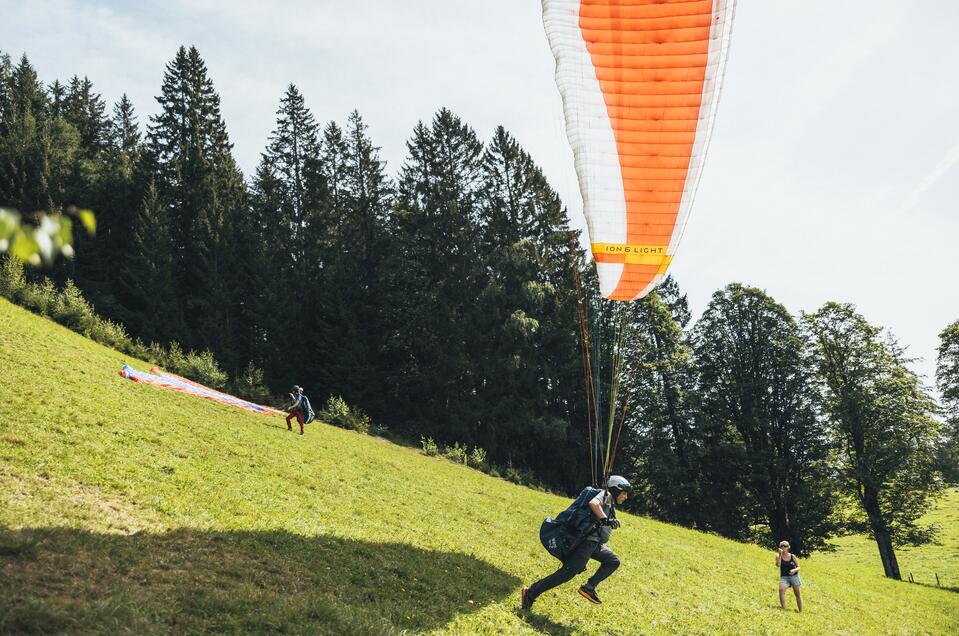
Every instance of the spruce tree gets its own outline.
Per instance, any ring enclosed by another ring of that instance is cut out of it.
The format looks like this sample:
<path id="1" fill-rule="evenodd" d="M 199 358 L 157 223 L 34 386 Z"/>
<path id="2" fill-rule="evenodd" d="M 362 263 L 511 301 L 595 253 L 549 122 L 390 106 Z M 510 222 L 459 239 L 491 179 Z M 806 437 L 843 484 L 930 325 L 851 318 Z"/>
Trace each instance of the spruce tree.
<path id="1" fill-rule="evenodd" d="M 124 94 L 114 106 L 107 133 L 107 142 L 100 159 L 101 165 L 96 201 L 87 204 L 95 209 L 98 224 L 95 239 L 88 242 L 88 247 L 77 255 L 77 269 L 88 286 L 84 290 L 100 312 L 117 320 L 139 322 L 143 317 L 132 318 L 131 308 L 125 308 L 123 298 L 131 290 L 121 279 L 121 272 L 140 267 L 137 261 L 144 257 L 134 239 L 134 233 L 146 194 L 145 182 L 148 178 L 142 160 L 141 134 L 136 114 L 129 98 Z M 164 224 L 165 232 L 169 233 L 169 228 Z"/>
<path id="2" fill-rule="evenodd" d="M 297 318 L 292 306 L 292 260 L 288 245 L 289 231 L 281 221 L 286 192 L 271 162 L 264 156 L 256 170 L 250 188 L 251 222 L 258 251 L 251 255 L 253 272 L 253 292 L 250 309 L 255 319 L 252 358 L 263 368 L 267 381 L 274 387 L 288 386 L 296 382 L 297 371 L 291 367 L 291 335 L 299 326 L 290 321 Z"/>
<path id="3" fill-rule="evenodd" d="M 313 295 L 316 271 L 311 271 L 311 256 L 317 252 L 312 243 L 316 227 L 321 224 L 320 209 L 324 204 L 325 183 L 320 168 L 319 128 L 295 85 L 290 85 L 281 99 L 276 125 L 256 172 L 251 189 L 253 217 L 248 229 L 258 236 L 258 254 L 251 255 L 249 273 L 253 289 L 250 310 L 259 337 L 255 357 L 264 365 L 267 377 L 275 385 L 304 384 L 302 362 L 312 356 L 304 355 L 304 334 L 309 315 L 309 298 Z"/>
<path id="4" fill-rule="evenodd" d="M 266 155 L 270 160 L 286 193 L 280 221 L 286 229 L 294 260 L 302 260 L 306 224 L 311 208 L 316 206 L 319 193 L 319 175 L 318 168 L 319 152 L 318 127 L 312 114 L 306 107 L 304 98 L 295 85 L 291 84 L 281 100 L 276 127 L 271 135 Z"/>
<path id="5" fill-rule="evenodd" d="M 99 153 L 106 149 L 109 139 L 110 121 L 106 114 L 106 106 L 100 95 L 94 92 L 92 82 L 86 77 L 80 79 L 74 75 L 68 84 L 58 109 L 59 115 L 76 128 L 79 134 L 79 148 L 77 160 L 95 160 Z M 56 106 L 56 100 L 52 101 Z"/>
<path id="6" fill-rule="evenodd" d="M 390 393 L 404 424 L 421 433 L 447 440 L 471 441 L 477 418 L 477 380 L 474 362 L 478 354 L 474 304 L 482 289 L 485 272 L 478 243 L 483 146 L 473 131 L 448 109 L 439 110 L 429 127 L 419 122 L 407 144 L 409 155 L 400 173 L 396 208 L 389 225 L 396 244 L 390 282 L 391 295 L 390 364 L 395 371 Z"/>
<path id="7" fill-rule="evenodd" d="M 181 48 L 167 66 L 159 98 L 160 113 L 151 118 L 147 140 L 150 161 L 155 168 L 158 199 L 166 208 L 171 228 L 174 285 L 179 290 L 174 327 L 175 337 L 188 346 L 226 353 L 230 342 L 235 341 L 230 309 L 236 305 L 242 293 L 230 281 L 234 247 L 224 234 L 224 228 L 245 212 L 245 191 L 241 176 L 231 153 L 232 148 L 220 112 L 220 100 L 207 73 L 207 69 L 196 48 Z"/>
<path id="8" fill-rule="evenodd" d="M 385 305 L 382 267 L 390 246 L 386 233 L 386 221 L 392 198 L 392 186 L 385 172 L 385 165 L 367 133 L 367 127 L 359 113 L 355 111 L 349 116 L 345 130 L 331 124 L 326 131 L 322 165 L 326 174 L 327 212 L 315 220 L 315 245 L 323 245 L 327 241 L 322 270 L 314 279 L 316 295 L 324 300 L 314 315 L 311 330 L 316 349 L 327 352 L 326 360 L 310 371 L 321 386 L 331 393 L 341 395 L 351 402 L 362 404 L 375 415 L 388 415 L 391 406 L 383 398 L 382 374 L 389 372 L 382 363 L 381 352 L 385 346 Z"/>
<path id="9" fill-rule="evenodd" d="M 109 143 L 110 121 L 106 114 L 106 107 L 100 95 L 94 92 L 92 82 L 87 78 L 80 79 L 74 75 L 60 97 L 55 96 L 56 84 L 51 92 L 51 112 L 56 113 L 51 120 L 55 126 L 65 127 L 77 136 L 77 149 L 62 180 L 57 197 L 62 204 L 102 210 L 108 186 L 105 182 L 107 166 L 104 155 Z M 95 302 L 104 290 L 103 270 L 98 264 L 108 260 L 103 257 L 103 240 L 80 231 L 74 237 L 75 259 L 58 261 L 53 272 L 54 277 L 61 280 L 71 278 L 84 293 Z"/>
<path id="10" fill-rule="evenodd" d="M 51 117 L 64 117 L 64 112 L 66 100 L 67 88 L 59 80 L 55 80 L 47 89 L 50 103 L 49 113 Z"/>
<path id="11" fill-rule="evenodd" d="M 571 489 L 581 487 L 589 472 L 582 467 L 588 459 L 587 440 L 582 402 L 582 377 L 576 339 L 575 291 L 571 274 L 574 261 L 565 212 L 560 201 L 533 160 L 503 127 L 497 127 L 483 152 L 479 257 L 485 266 L 484 287 L 473 309 L 479 337 L 473 364 L 477 370 L 478 398 L 484 406 L 471 440 L 487 450 L 491 458 L 500 463 L 514 462 L 532 469 L 543 478 Z"/>
<path id="12" fill-rule="evenodd" d="M 15 86 L 14 81 L 14 68 L 10 55 L 0 51 L 0 205 L 13 206 L 11 182 L 11 170 L 6 164 L 14 157 L 10 147 L 12 126 L 15 114 L 14 103 Z"/>
<path id="13" fill-rule="evenodd" d="M 498 126 L 483 155 L 482 228 L 478 253 L 486 263 L 488 276 L 476 306 L 476 314 L 483 337 L 483 355 L 476 358 L 482 400 L 489 408 L 481 417 L 486 426 L 474 433 L 476 442 L 485 448 L 495 460 L 505 461 L 507 450 L 516 454 L 509 459 L 525 464 L 536 454 L 530 451 L 546 438 L 555 443 L 564 441 L 568 421 L 552 418 L 541 407 L 544 403 L 538 384 L 541 372 L 535 350 L 538 343 L 542 305 L 555 290 L 539 275 L 542 262 L 541 247 L 534 229 L 537 209 L 534 200 L 538 193 L 530 186 L 536 169 L 528 156 L 502 127 Z"/>
<path id="14" fill-rule="evenodd" d="M 5 118 L 10 115 L 13 70 L 13 66 L 11 58 L 9 54 L 0 51 L 0 126 L 2 126 Z"/>
<path id="15" fill-rule="evenodd" d="M 348 182 L 347 167 L 348 145 L 345 132 L 336 122 L 329 122 L 323 131 L 319 166 L 323 180 L 324 193 L 307 237 L 308 261 L 307 275 L 320 277 L 329 257 L 333 255 L 337 241 L 338 227 L 348 203 Z"/>
<path id="16" fill-rule="evenodd" d="M 9 74 L 5 82 L 3 115 L 0 121 L 0 201 L 27 214 L 39 210 L 53 210 L 58 202 L 53 191 L 61 166 L 54 163 L 53 152 L 70 157 L 76 150 L 76 142 L 63 136 L 63 145 L 54 149 L 49 119 L 47 97 L 34 69 L 25 55 L 15 67 L 4 62 L 4 75 Z"/>
<path id="17" fill-rule="evenodd" d="M 24 111 L 28 110 L 36 117 L 49 115 L 49 103 L 42 84 L 39 80 L 36 71 L 25 54 L 20 59 L 18 64 L 13 68 L 12 77 L 12 93 L 11 98 L 14 106 Z"/>
<path id="18" fill-rule="evenodd" d="M 380 148 L 374 145 L 367 132 L 367 126 L 358 112 L 354 110 L 349 116 L 346 131 L 346 183 L 350 196 L 350 212 L 341 225 L 341 235 L 354 247 L 350 252 L 355 256 L 354 260 L 360 267 L 360 281 L 368 296 L 375 291 L 377 275 L 382 257 L 385 225 L 393 193 L 393 187 L 386 174 L 386 166 L 379 156 Z"/>
<path id="19" fill-rule="evenodd" d="M 134 334 L 148 341 L 168 342 L 175 339 L 171 329 L 171 323 L 179 291 L 175 289 L 173 282 L 173 246 L 167 208 L 160 200 L 157 186 L 151 181 L 146 188 L 144 197 L 135 214 L 130 237 L 131 256 L 119 269 L 118 292 L 123 304 L 121 316 Z"/>

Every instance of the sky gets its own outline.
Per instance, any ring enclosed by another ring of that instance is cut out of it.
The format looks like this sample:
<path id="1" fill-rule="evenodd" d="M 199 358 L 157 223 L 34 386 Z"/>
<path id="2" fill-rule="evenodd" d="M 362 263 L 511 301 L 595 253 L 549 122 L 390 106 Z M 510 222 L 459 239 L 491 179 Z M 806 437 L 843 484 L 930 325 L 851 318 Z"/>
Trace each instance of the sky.
<path id="1" fill-rule="evenodd" d="M 853 303 L 869 322 L 889 329 L 918 361 L 913 367 L 932 384 L 939 333 L 959 316 L 959 40 L 959 4 L 953 0 L 807 0 L 795 3 L 739 0 L 719 111 L 695 205 L 671 270 L 698 317 L 713 292 L 734 281 L 762 288 L 793 313 L 812 312 L 828 300 Z M 264 2 L 256 0 L 177 0 L 132 2 L 84 2 L 76 0 L 0 0 L 0 50 L 17 58 L 25 52 L 45 83 L 85 74 L 109 104 L 126 92 L 144 124 L 155 111 L 164 69 L 180 45 L 196 45 L 209 68 L 239 165 L 250 176 L 274 126 L 280 97 L 290 82 L 297 85 L 318 121 L 343 121 L 354 108 L 363 116 L 392 176 L 402 167 L 411 130 L 442 107 L 450 108 L 487 140 L 497 124 L 505 126 L 538 163 L 567 206 L 573 227 L 585 228 L 572 155 L 565 136 L 561 103 L 553 78 L 554 65 L 536 0 L 324 0 Z"/>

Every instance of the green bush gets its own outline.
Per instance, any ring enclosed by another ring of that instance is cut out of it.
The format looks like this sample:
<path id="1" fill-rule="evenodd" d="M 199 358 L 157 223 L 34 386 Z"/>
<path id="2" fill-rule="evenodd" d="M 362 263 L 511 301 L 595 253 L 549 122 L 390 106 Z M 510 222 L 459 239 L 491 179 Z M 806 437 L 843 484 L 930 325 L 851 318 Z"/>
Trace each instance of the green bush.
<path id="1" fill-rule="evenodd" d="M 232 392 L 242 398 L 256 402 L 268 402 L 271 396 L 269 391 L 264 385 L 264 372 L 250 361 L 245 370 L 234 382 L 231 389 Z"/>
<path id="2" fill-rule="evenodd" d="M 91 331 L 94 338 L 100 338 L 100 342 L 107 344 L 109 346 L 112 341 L 118 349 L 123 343 L 124 350 L 131 356 L 143 360 L 146 353 L 146 349 L 140 340 L 131 338 L 123 324 L 106 319 L 99 319 Z"/>
<path id="3" fill-rule="evenodd" d="M 187 378 L 217 390 L 225 390 L 231 387 L 228 374 L 220 367 L 212 352 L 208 350 L 198 353 L 194 351 L 184 352 L 179 343 L 175 341 L 171 342 L 168 349 L 164 349 L 160 344 L 153 342 L 147 347 L 141 342 L 137 341 L 130 346 L 148 360 L 170 372 Z"/>
<path id="4" fill-rule="evenodd" d="M 220 368 L 211 351 L 206 350 L 198 354 L 191 350 L 186 356 L 185 365 L 174 372 L 192 379 L 202 384 L 218 390 L 225 389 L 229 380 L 228 375 Z"/>
<path id="5" fill-rule="evenodd" d="M 330 396 L 324 407 L 317 416 L 320 420 L 339 427 L 357 431 L 363 433 L 370 433 L 371 419 L 360 409 L 349 406 L 341 396 Z"/>
<path id="6" fill-rule="evenodd" d="M 371 421 L 370 417 L 361 411 L 355 408 L 354 412 L 358 412 L 361 414 L 353 418 L 355 429 L 358 432 L 366 434 L 370 434 Z"/>
<path id="7" fill-rule="evenodd" d="M 486 451 L 480 447 L 474 447 L 471 452 L 467 446 L 456 442 L 451 446 L 444 447 L 436 443 L 432 437 L 420 437 L 420 444 L 425 455 L 432 456 L 441 456 L 451 461 L 473 467 L 483 472 L 487 472 L 498 477 L 500 473 L 490 464 Z M 514 472 L 517 479 L 523 478 L 523 473 L 511 468 Z"/>
<path id="8" fill-rule="evenodd" d="M 51 309 L 51 315 L 56 321 L 72 330 L 92 338 L 90 331 L 101 319 L 94 313 L 93 309 L 83 296 L 72 280 L 68 280 L 63 289 L 56 297 Z"/>
<path id="9" fill-rule="evenodd" d="M 349 420 L 350 416 L 349 406 L 341 396 L 330 396 L 327 401 L 324 408 L 320 412 L 320 418 L 329 423 L 346 428 L 352 428 L 344 423 Z"/>
<path id="10" fill-rule="evenodd" d="M 168 351 L 153 342 L 150 347 L 151 356 L 160 366 L 172 373 L 183 376 L 220 391 L 228 387 L 229 380 L 228 374 L 223 371 L 209 350 L 198 353 L 191 351 L 185 353 L 179 343 L 175 341 L 170 344 Z"/>
<path id="11" fill-rule="evenodd" d="M 522 484 L 522 475 L 521 471 L 514 467 L 511 462 L 510 462 L 505 469 L 504 475 L 505 479 L 511 482 L 518 484 Z"/>
<path id="12" fill-rule="evenodd" d="M 57 303 L 58 299 L 58 292 L 53 282 L 46 277 L 40 284 L 27 284 L 21 292 L 20 297 L 20 303 L 37 313 L 43 316 L 51 317 L 51 314 Z"/>
<path id="13" fill-rule="evenodd" d="M 129 341 L 125 350 L 127 354 L 134 358 L 155 363 L 155 362 L 151 356 L 151 349 L 146 345 L 138 337 Z M 117 324 L 110 321 L 102 321 L 111 324 L 126 334 L 125 329 L 122 325 Z"/>
<path id="14" fill-rule="evenodd" d="M 504 478 L 511 482 L 540 490 L 544 490 L 543 485 L 539 482 L 531 471 L 518 468 L 516 468 L 510 461 L 504 471 Z"/>
<path id="15" fill-rule="evenodd" d="M 369 429 L 369 434 L 374 436 L 387 437 L 390 435 L 390 431 L 386 425 L 370 422 Z"/>
<path id="16" fill-rule="evenodd" d="M 457 463 L 461 463 L 465 464 L 467 461 L 467 450 L 466 446 L 460 446 L 459 443 L 455 443 L 451 446 L 448 446 L 443 452 L 443 456 L 452 461 Z"/>
<path id="17" fill-rule="evenodd" d="M 142 343 L 132 341 L 122 325 L 105 319 L 94 316 L 92 323 L 87 329 L 86 335 L 95 341 L 106 346 L 120 350 L 134 357 L 142 357 L 143 349 Z"/>
<path id="18" fill-rule="evenodd" d="M 482 471 L 487 472 L 489 469 L 488 457 L 486 451 L 480 447 L 474 447 L 469 456 L 469 464 Z"/>
<path id="19" fill-rule="evenodd" d="M 144 359 L 156 365 L 167 366 L 169 352 L 156 342 L 151 342 L 147 348 L 148 354 Z M 174 341 L 171 345 L 171 349 L 174 346 L 179 347 L 178 343 Z"/>
<path id="20" fill-rule="evenodd" d="M 424 453 L 428 456 L 437 456 L 441 453 L 439 447 L 434 440 L 430 437 L 425 438 L 421 436 L 420 441 Z"/>
<path id="21" fill-rule="evenodd" d="M 177 341 L 171 341 L 168 351 L 164 351 L 160 345 L 155 345 L 158 350 L 158 361 L 161 366 L 174 373 L 180 373 L 186 366 L 186 355 Z"/>
<path id="22" fill-rule="evenodd" d="M 20 302 L 20 297 L 26 285 L 25 273 L 23 264 L 20 260 L 7 256 L 2 258 L 2 267 L 0 267 L 0 296 L 3 296 L 14 302 Z"/>
<path id="23" fill-rule="evenodd" d="M 482 448 L 477 446 L 470 451 L 466 445 L 460 445 L 457 441 L 451 446 L 444 447 L 436 442 L 432 437 L 426 437 L 420 436 L 420 443 L 423 453 L 428 456 L 440 456 L 457 463 L 461 463 L 486 473 L 495 478 L 503 478 L 511 482 L 543 491 L 547 490 L 531 471 L 517 468 L 510 461 L 506 467 L 498 466 L 490 462 L 487 452 Z"/>

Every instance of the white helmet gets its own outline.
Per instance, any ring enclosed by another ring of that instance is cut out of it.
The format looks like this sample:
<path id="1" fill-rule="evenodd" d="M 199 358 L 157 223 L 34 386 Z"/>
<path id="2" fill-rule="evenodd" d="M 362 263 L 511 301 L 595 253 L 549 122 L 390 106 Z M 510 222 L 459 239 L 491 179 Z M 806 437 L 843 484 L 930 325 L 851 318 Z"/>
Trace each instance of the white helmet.
<path id="1" fill-rule="evenodd" d="M 628 480 L 621 476 L 615 475 L 611 475 L 607 481 L 607 488 L 613 496 L 617 496 L 621 492 L 632 493 L 632 487 Z"/>

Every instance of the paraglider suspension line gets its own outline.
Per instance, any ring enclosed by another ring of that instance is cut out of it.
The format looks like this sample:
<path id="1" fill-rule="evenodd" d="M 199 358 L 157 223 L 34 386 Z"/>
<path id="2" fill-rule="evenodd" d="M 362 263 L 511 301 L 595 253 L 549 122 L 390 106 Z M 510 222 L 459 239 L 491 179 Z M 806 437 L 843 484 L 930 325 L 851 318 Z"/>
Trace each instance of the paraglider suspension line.
<path id="1" fill-rule="evenodd" d="M 577 247 L 573 232 L 570 236 L 572 261 L 572 268 L 577 294 L 577 312 L 580 329 L 580 339 L 583 358 L 586 399 L 587 428 L 589 448 L 591 475 L 591 483 L 595 486 L 597 482 L 596 458 L 597 454 L 594 450 L 593 437 L 593 421 L 592 414 L 594 398 L 594 387 L 589 349 L 590 345 L 588 328 L 584 302 L 584 292 L 579 273 L 579 264 Z"/>

